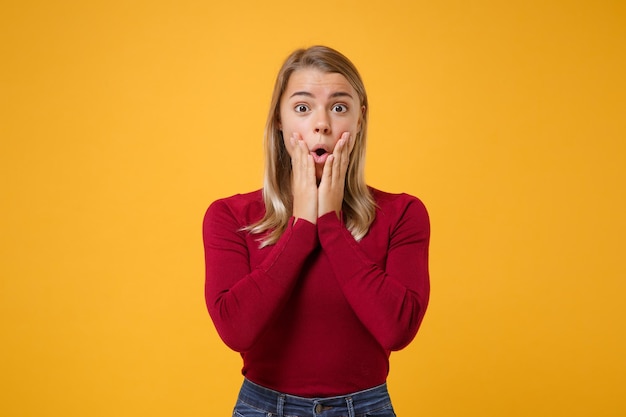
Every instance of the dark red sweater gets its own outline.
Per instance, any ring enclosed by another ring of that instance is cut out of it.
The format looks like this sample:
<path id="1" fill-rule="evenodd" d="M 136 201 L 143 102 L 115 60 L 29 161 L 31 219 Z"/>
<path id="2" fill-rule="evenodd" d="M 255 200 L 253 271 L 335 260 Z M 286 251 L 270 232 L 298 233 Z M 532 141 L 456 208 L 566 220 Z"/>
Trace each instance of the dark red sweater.
<path id="1" fill-rule="evenodd" d="M 426 309 L 429 296 L 428 256 L 429 222 L 425 207 L 417 198 L 404 194 L 391 194 L 371 189 L 377 205 L 376 217 L 367 235 L 358 243 L 333 212 L 320 217 L 316 225 L 301 219 L 294 223 L 293 217 L 277 244 L 259 249 L 258 237 L 239 229 L 259 220 L 265 211 L 261 190 L 215 201 L 206 212 L 203 227 L 206 267 L 206 303 L 219 335 L 230 348 L 242 353 L 244 377 L 262 386 L 289 394 L 310 397 L 340 395 L 365 389 L 384 383 L 389 371 L 389 352 L 405 347 L 415 336 Z"/>

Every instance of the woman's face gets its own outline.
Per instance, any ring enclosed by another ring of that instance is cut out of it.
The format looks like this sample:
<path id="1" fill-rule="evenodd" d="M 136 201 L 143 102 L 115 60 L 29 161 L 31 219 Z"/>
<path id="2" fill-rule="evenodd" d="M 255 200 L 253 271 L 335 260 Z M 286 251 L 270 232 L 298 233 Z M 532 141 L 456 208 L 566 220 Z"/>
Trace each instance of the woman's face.
<path id="1" fill-rule="evenodd" d="M 280 102 L 280 121 L 279 126 L 282 131 L 286 149 L 292 157 L 293 149 L 290 139 L 294 134 L 303 139 L 315 162 L 317 180 L 321 178 L 324 164 L 344 132 L 350 132 L 351 152 L 354 145 L 354 141 L 361 126 L 361 119 L 364 109 L 355 90 L 344 76 L 338 73 L 327 73 L 311 68 L 305 68 L 292 72 Z"/>

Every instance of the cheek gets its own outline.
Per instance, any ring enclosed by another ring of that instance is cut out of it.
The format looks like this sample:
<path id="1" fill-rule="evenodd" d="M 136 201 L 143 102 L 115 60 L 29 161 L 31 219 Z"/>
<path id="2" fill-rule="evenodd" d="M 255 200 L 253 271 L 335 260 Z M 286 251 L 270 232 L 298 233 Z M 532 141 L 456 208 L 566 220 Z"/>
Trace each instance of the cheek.
<path id="1" fill-rule="evenodd" d="M 282 128 L 281 129 L 286 147 L 290 150 L 290 140 L 291 136 L 295 133 L 301 133 L 301 129 L 299 129 L 299 127 L 289 120 L 284 120 L 282 124 Z"/>
<path id="2" fill-rule="evenodd" d="M 292 131 L 297 126 L 298 122 L 298 118 L 294 116 L 293 111 L 289 111 L 290 109 L 281 107 L 280 114 L 281 129 L 284 131 Z"/>
<path id="3" fill-rule="evenodd" d="M 341 130 L 350 132 L 354 135 L 356 135 L 360 130 L 360 122 L 359 118 L 355 117 L 352 117 L 348 120 L 346 120 L 342 121 Z"/>
<path id="4" fill-rule="evenodd" d="M 351 143 L 350 150 L 351 153 L 353 149 L 357 139 L 360 135 L 360 127 L 358 123 L 350 123 L 343 127 L 344 128 L 340 130 L 340 134 L 344 132 L 350 132 L 352 138 L 350 142 Z M 339 140 L 340 136 L 336 139 Z"/>

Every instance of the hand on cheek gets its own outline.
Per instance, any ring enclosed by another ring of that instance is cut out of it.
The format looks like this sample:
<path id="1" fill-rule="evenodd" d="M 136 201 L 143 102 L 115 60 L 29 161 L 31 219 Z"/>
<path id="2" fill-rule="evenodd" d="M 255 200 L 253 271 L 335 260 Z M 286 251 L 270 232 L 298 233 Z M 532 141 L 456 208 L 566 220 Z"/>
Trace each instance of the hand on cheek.
<path id="1" fill-rule="evenodd" d="M 298 133 L 293 133 L 290 139 L 291 150 L 292 176 L 293 210 L 293 216 L 297 219 L 304 219 L 312 223 L 316 223 L 318 207 L 318 193 L 315 172 L 315 164 L 306 144 Z"/>
<path id="2" fill-rule="evenodd" d="M 354 143 L 352 136 L 349 132 L 344 132 L 341 136 L 340 140 L 336 143 L 333 154 L 329 156 L 325 163 L 318 192 L 318 217 L 333 211 L 339 216 L 342 206 L 344 196 L 345 180 L 349 161 L 350 153 Z"/>

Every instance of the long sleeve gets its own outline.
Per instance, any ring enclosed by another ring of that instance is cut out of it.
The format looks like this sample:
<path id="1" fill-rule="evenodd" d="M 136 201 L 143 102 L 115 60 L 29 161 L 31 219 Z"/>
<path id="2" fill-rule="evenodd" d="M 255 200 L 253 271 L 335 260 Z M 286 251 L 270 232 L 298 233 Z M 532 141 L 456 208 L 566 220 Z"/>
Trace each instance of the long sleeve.
<path id="1" fill-rule="evenodd" d="M 251 236 L 240 228 L 250 223 L 243 208 L 230 204 L 225 200 L 218 200 L 210 206 L 205 215 L 203 225 L 206 270 L 205 297 L 208 310 L 220 336 L 231 349 L 241 352 L 251 349 L 277 314 L 279 314 L 291 293 L 306 259 L 318 244 L 316 226 L 304 220 L 295 223 L 291 220 L 286 230 L 276 244 L 263 249 L 264 257 L 257 266 L 251 264 L 251 245 L 259 246 L 255 239 L 259 236 Z"/>
<path id="2" fill-rule="evenodd" d="M 376 222 L 382 222 L 384 226 L 378 225 L 370 229 L 370 234 L 360 242 L 356 241 L 334 213 L 329 213 L 319 218 L 317 224 L 320 243 L 330 262 L 332 268 L 345 296 L 358 318 L 381 345 L 388 350 L 399 350 L 408 344 L 415 336 L 422 320 L 428 303 L 430 289 L 428 267 L 428 250 L 430 231 L 428 215 L 424 206 L 418 199 L 402 194 L 402 204 L 387 205 L 377 212 Z M 382 251 L 387 250 L 386 260 L 375 262 L 362 246 L 368 246 L 367 239 L 371 244 Z"/>

